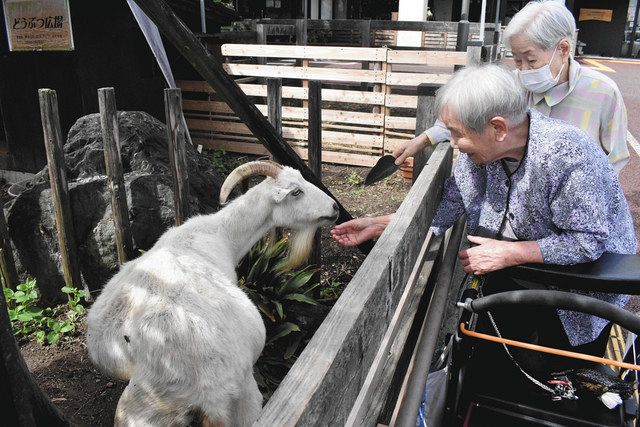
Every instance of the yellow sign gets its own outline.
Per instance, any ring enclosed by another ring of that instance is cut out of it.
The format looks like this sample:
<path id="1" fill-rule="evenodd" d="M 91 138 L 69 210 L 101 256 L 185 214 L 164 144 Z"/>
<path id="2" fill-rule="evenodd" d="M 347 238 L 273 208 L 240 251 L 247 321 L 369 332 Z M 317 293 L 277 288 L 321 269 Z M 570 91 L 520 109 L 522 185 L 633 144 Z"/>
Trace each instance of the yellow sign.
<path id="1" fill-rule="evenodd" d="M 73 50 L 74 47 L 68 0 L 3 0 L 5 20 L 10 51 L 42 51 Z"/>
<path id="2" fill-rule="evenodd" d="M 580 8 L 579 21 L 593 20 L 597 20 L 601 21 L 610 22 L 612 21 L 612 17 L 613 11 L 608 9 L 590 9 Z"/>

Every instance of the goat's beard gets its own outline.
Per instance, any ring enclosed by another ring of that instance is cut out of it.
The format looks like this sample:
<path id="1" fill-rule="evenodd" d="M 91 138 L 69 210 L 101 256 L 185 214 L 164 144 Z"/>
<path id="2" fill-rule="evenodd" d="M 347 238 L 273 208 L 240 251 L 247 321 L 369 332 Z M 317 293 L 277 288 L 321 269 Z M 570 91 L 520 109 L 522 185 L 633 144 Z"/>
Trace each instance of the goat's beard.
<path id="1" fill-rule="evenodd" d="M 286 270 L 290 270 L 298 266 L 308 259 L 312 251 L 315 232 L 317 228 L 315 225 L 298 231 L 295 231 L 289 240 L 289 255 L 285 267 Z"/>

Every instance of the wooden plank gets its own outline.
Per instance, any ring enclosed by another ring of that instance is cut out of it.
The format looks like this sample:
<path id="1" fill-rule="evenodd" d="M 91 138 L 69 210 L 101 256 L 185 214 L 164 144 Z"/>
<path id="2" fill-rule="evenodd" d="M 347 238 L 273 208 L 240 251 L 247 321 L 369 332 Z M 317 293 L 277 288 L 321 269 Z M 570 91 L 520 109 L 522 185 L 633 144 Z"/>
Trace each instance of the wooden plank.
<path id="1" fill-rule="evenodd" d="M 384 406 L 384 401 L 394 376 L 395 371 L 415 318 L 420 300 L 424 293 L 431 274 L 435 267 L 442 247 L 443 238 L 429 233 L 424 240 L 413 269 L 395 312 L 370 369 L 345 425 L 350 427 L 373 425 L 377 420 L 380 413 Z"/>
<path id="2" fill-rule="evenodd" d="M 347 111 L 327 109 L 323 109 L 323 122 L 355 124 L 377 126 L 382 126 L 384 123 L 384 118 L 381 114 Z M 308 120 L 308 109 L 300 107 L 283 107 L 283 119 L 295 119 Z M 262 105 L 257 105 L 255 106 L 266 115 L 266 106 Z"/>
<path id="3" fill-rule="evenodd" d="M 308 129 L 308 165 L 320 181 L 322 178 L 322 155 L 323 143 L 322 138 L 323 134 L 322 125 L 322 99 L 321 95 L 322 87 L 322 82 L 315 80 L 309 81 L 308 92 L 309 90 L 308 108 L 309 112 Z M 321 230 L 317 229 L 315 232 L 310 260 L 310 264 L 314 264 L 318 270 L 312 279 L 314 283 L 320 283 L 321 253 Z"/>
<path id="4" fill-rule="evenodd" d="M 384 95 L 380 93 L 352 90 L 330 89 L 322 89 L 322 96 L 323 100 L 328 101 L 379 105 L 383 105 L 384 101 Z M 177 84 L 183 91 L 211 93 L 216 93 L 206 82 L 190 81 L 178 81 Z M 308 99 L 308 91 L 306 88 L 287 86 L 283 86 L 282 91 L 282 97 L 285 99 Z M 238 84 L 244 93 L 249 96 L 254 96 L 267 97 L 267 89 L 266 85 L 260 84 Z"/>
<path id="5" fill-rule="evenodd" d="M 247 57 L 292 58 L 298 59 L 325 60 L 366 61 L 384 61 L 386 57 L 386 48 L 340 47 L 308 46 L 276 45 L 233 44 L 224 44 L 221 48 L 222 54 L 226 56 Z"/>
<path id="6" fill-rule="evenodd" d="M 107 186 L 111 195 L 111 204 L 118 261 L 120 265 L 135 257 L 129 219 L 126 190 L 121 159 L 118 122 L 114 88 L 98 88 L 98 96 L 104 155 L 107 179 Z"/>
<path id="7" fill-rule="evenodd" d="M 58 104 L 56 91 L 49 89 L 38 89 L 44 140 L 50 183 L 57 233 L 58 242 L 65 284 L 79 289 L 83 288 L 90 296 L 88 287 L 82 284 L 79 265 L 70 199 L 65 170 L 65 164 L 63 152 L 63 139 L 59 116 Z M 56 293 L 52 288 L 40 287 L 41 291 L 48 291 L 49 297 Z"/>
<path id="8" fill-rule="evenodd" d="M 252 143 L 211 139 L 201 138 L 193 138 L 194 143 L 200 144 L 204 146 L 216 149 L 224 149 L 225 151 L 258 155 L 265 155 L 268 153 L 264 147 L 256 143 Z M 331 163 L 370 167 L 374 165 L 379 158 L 379 155 L 347 154 L 333 151 L 323 150 L 322 157 L 324 162 Z M 306 148 L 294 147 L 291 148 L 304 159 L 308 159 Z"/>
<path id="9" fill-rule="evenodd" d="M 443 66 L 466 65 L 466 54 L 463 52 L 439 51 L 430 51 L 426 50 L 422 51 L 398 50 L 389 50 L 387 56 L 387 62 L 391 64 L 418 64 L 432 66 Z"/>
<path id="10" fill-rule="evenodd" d="M 420 175 L 418 183 L 412 187 L 394 218 L 298 359 L 266 405 L 256 424 L 262 426 L 325 425 L 344 425 L 377 352 L 414 265 L 422 242 L 426 235 L 440 197 L 443 181 L 449 175 L 451 166 L 451 148 L 445 145 L 438 145 L 426 170 Z"/>
<path id="11" fill-rule="evenodd" d="M 267 116 L 269 121 L 276 130 L 277 134 L 282 134 L 282 79 L 268 79 L 267 84 L 267 93 L 268 112 Z"/>
<path id="12" fill-rule="evenodd" d="M 418 73 L 391 72 L 387 73 L 386 82 L 387 85 L 401 86 L 416 86 L 422 83 L 433 83 L 444 84 L 451 78 L 451 74 L 436 74 Z"/>
<path id="13" fill-rule="evenodd" d="M 233 111 L 225 102 L 217 101 L 212 101 L 192 100 L 184 99 L 183 102 L 183 109 L 190 111 L 202 111 L 222 113 L 233 113 Z"/>
<path id="14" fill-rule="evenodd" d="M 398 129 L 404 129 L 413 131 L 416 126 L 416 117 L 405 117 L 387 116 L 385 119 L 385 128 Z"/>
<path id="15" fill-rule="evenodd" d="M 15 265 L 15 261 L 11 245 L 11 240 L 4 212 L 4 210 L 0 210 L 0 271 L 2 278 L 2 286 L 8 288 L 15 290 L 17 285 L 19 284 L 18 277 Z"/>
<path id="16" fill-rule="evenodd" d="M 310 80 L 357 82 L 382 83 L 385 79 L 385 74 L 379 71 L 367 70 L 344 69 L 308 67 L 297 67 L 264 65 L 242 64 L 224 64 L 223 67 L 230 75 L 239 76 L 273 77 L 284 78 Z"/>
<path id="17" fill-rule="evenodd" d="M 381 148 L 383 143 L 383 139 L 381 135 L 371 135 L 352 132 L 347 132 L 325 131 L 323 134 L 323 141 L 346 144 L 352 144 L 358 146 L 368 146 L 376 148 Z M 236 133 L 246 135 L 252 135 L 251 131 L 245 124 L 241 123 L 200 120 L 187 118 L 186 121 L 190 130 L 206 130 L 216 132 Z M 308 135 L 307 128 L 293 127 L 283 127 L 282 132 L 282 136 L 287 139 L 303 140 L 307 141 Z"/>
<path id="18" fill-rule="evenodd" d="M 386 96 L 385 102 L 385 106 L 392 108 L 417 108 L 417 96 L 413 95 L 398 95 L 390 94 Z"/>
<path id="19" fill-rule="evenodd" d="M 180 89 L 169 88 L 164 90 L 164 94 L 166 125 L 168 144 L 168 151 L 173 179 L 173 194 L 175 213 L 175 225 L 179 226 L 190 217 L 189 203 L 189 184 L 185 145 L 186 141 L 185 134 L 185 130 L 183 126 L 182 102 Z"/>

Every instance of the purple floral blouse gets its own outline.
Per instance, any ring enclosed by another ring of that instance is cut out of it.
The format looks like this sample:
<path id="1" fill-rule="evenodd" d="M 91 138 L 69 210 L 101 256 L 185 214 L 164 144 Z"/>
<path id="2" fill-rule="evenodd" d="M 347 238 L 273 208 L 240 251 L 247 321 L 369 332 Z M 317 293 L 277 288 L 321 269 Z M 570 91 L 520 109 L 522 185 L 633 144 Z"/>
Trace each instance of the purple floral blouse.
<path id="1" fill-rule="evenodd" d="M 441 234 L 466 212 L 468 233 L 491 237 L 497 236 L 508 212 L 508 220 L 515 235 L 521 241 L 538 241 L 545 263 L 567 265 L 595 260 L 604 252 L 628 254 L 635 253 L 637 244 L 630 212 L 618 179 L 604 152 L 597 150 L 587 134 L 566 122 L 546 117 L 532 109 L 529 113 L 530 123 L 528 144 L 525 155 L 518 169 L 509 177 L 500 161 L 485 165 L 475 165 L 464 153 L 460 153 L 453 175 L 445 183 L 443 197 L 432 224 L 432 232 Z M 606 325 L 606 321 L 590 315 L 559 310 L 560 317 L 572 345 L 577 345 L 593 341 Z M 623 307 L 629 296 L 591 292 L 587 294 Z"/>

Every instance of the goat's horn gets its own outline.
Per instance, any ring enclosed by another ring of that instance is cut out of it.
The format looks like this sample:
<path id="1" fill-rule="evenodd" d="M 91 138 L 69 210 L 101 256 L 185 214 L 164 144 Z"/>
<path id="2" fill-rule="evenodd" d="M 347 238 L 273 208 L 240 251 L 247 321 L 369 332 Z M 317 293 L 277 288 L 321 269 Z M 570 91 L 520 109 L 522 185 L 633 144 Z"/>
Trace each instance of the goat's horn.
<path id="1" fill-rule="evenodd" d="M 220 189 L 220 205 L 225 204 L 232 190 L 242 181 L 253 176 L 266 176 L 276 178 L 282 169 L 282 166 L 277 163 L 270 161 L 252 161 L 242 165 L 233 170 L 227 177 Z"/>

